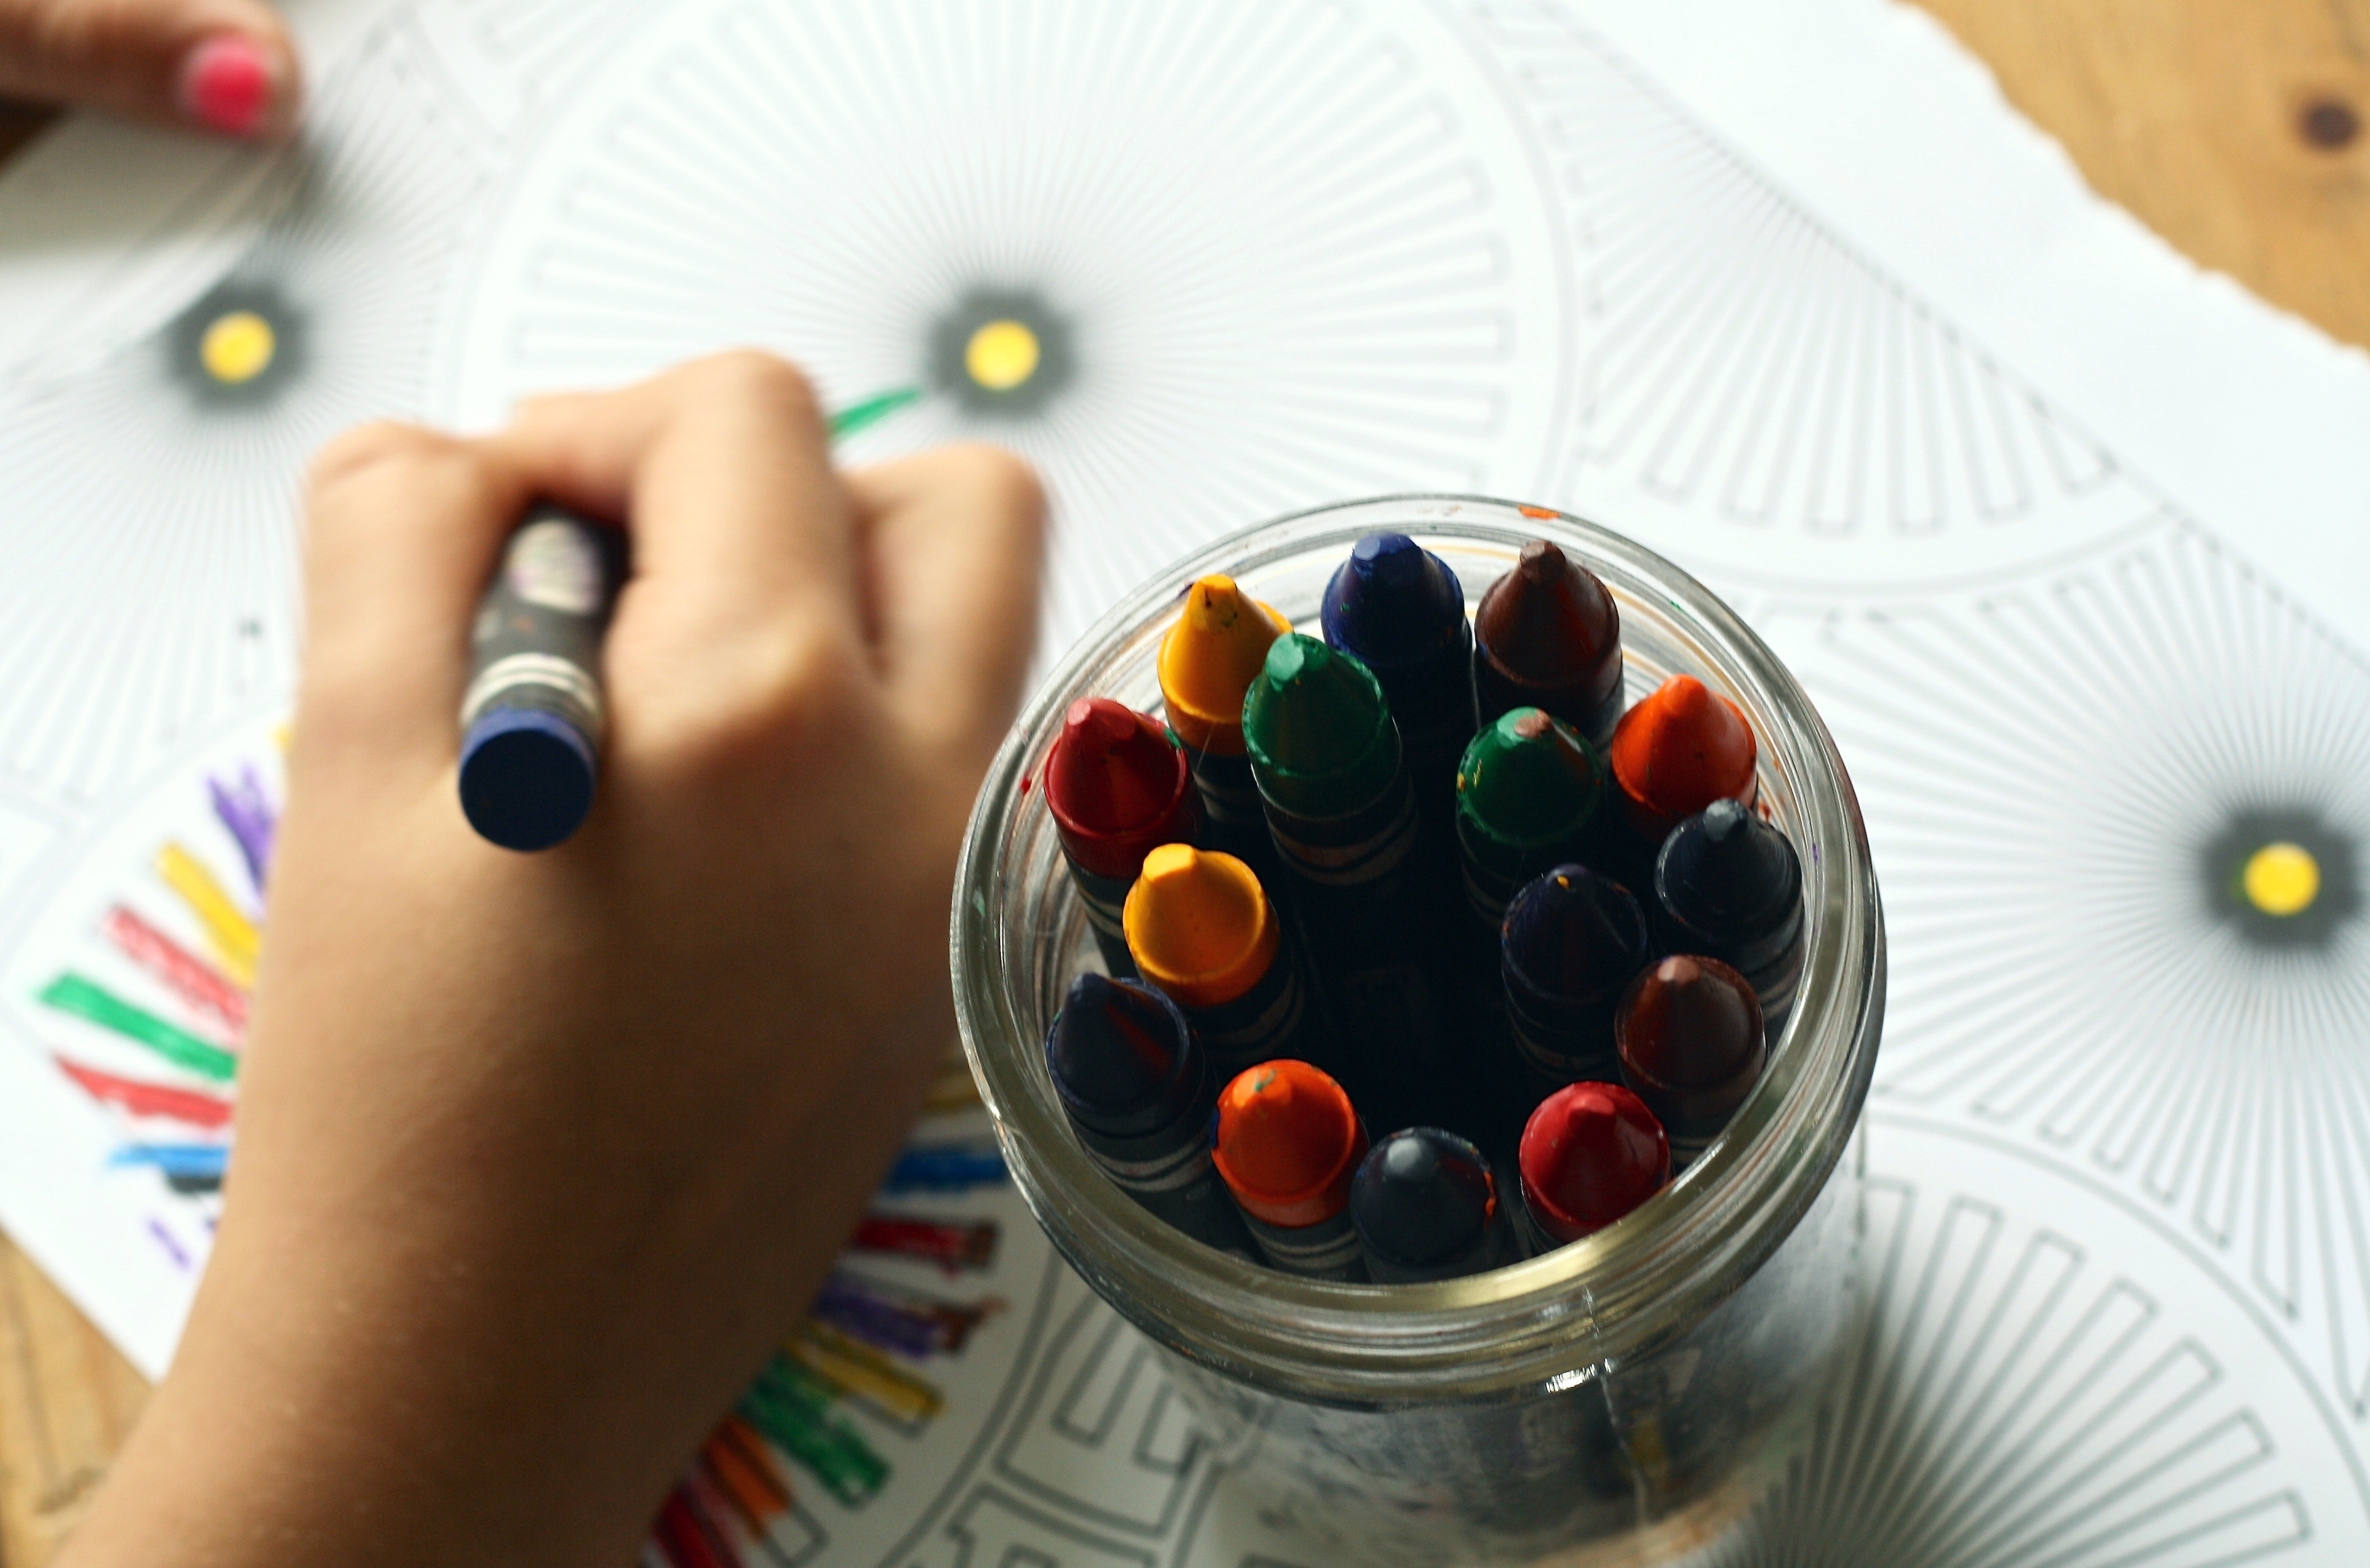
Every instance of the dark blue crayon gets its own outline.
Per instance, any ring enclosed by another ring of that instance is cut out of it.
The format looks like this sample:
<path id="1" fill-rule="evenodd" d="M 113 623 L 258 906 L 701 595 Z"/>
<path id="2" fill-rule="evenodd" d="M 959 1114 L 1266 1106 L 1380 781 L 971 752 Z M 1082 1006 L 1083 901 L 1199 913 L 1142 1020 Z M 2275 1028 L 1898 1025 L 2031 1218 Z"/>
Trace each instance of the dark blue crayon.
<path id="1" fill-rule="evenodd" d="M 1624 988 L 1651 957 L 1647 922 L 1634 897 L 1622 885 L 1573 862 L 1555 868 L 1524 886 L 1509 905 L 1502 933 L 1501 972 L 1513 1043 L 1522 1067 L 1540 1092 L 1582 1080 L 1619 1081 L 1613 1019 Z"/>
<path id="2" fill-rule="evenodd" d="M 606 706 L 600 677 L 602 644 L 627 568 L 624 535 L 545 502 L 534 506 L 512 536 L 482 600 L 473 630 L 470 680 L 461 709 L 460 797 L 466 820 L 489 842 L 516 851 L 536 851 L 556 846 L 571 836 L 592 808 Z"/>
<path id="3" fill-rule="evenodd" d="M 1114 1182 L 1140 1205 L 1184 1233 L 1220 1250 L 1256 1259 L 1257 1251 L 1212 1161 L 1210 1125 L 1217 1088 L 1184 1016 L 1173 1001 L 1148 987 L 1088 973 L 1075 979 L 1046 1038 L 1045 1052 L 1052 1081 L 1083 1146 Z"/>
<path id="4" fill-rule="evenodd" d="M 1352 1183 L 1351 1210 L 1372 1278 L 1380 1283 L 1414 1283 L 1460 1277 L 1519 1260 L 1508 1205 L 1500 1195 L 1488 1161 L 1471 1142 L 1438 1127 L 1414 1127 L 1394 1133 L 1371 1147 Z"/>
<path id="5" fill-rule="evenodd" d="M 1472 636 L 1460 582 L 1446 563 L 1402 534 L 1380 533 L 1361 538 L 1329 581 L 1322 604 L 1322 628 L 1328 643 L 1358 658 L 1379 680 L 1400 733 L 1409 779 L 1421 808 L 1444 828 L 1454 809 L 1458 762 L 1478 727 L 1471 675 Z"/>
<path id="6" fill-rule="evenodd" d="M 1784 833 L 1734 799 L 1721 799 L 1672 830 L 1659 852 L 1654 872 L 1652 918 L 1657 943 L 1663 952 L 1699 954 L 1719 960 L 1742 974 L 1755 992 L 1766 1026 L 1775 1034 L 1790 1009 L 1801 975 L 1805 946 L 1800 857 Z"/>

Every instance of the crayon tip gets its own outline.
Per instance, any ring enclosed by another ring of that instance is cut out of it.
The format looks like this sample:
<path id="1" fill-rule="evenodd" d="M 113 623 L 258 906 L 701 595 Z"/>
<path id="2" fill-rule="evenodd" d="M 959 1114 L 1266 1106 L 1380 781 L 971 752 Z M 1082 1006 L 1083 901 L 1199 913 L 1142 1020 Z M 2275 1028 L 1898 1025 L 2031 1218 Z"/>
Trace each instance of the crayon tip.
<path id="1" fill-rule="evenodd" d="M 1533 540 L 1522 547 L 1515 569 L 1499 579 L 1484 594 L 1473 621 L 1478 651 L 1499 674 L 1518 686 L 1543 688 L 1585 687 L 1585 699 L 1600 702 L 1616 688 L 1621 672 L 1618 610 L 1601 582 L 1547 540 Z"/>
<path id="2" fill-rule="evenodd" d="M 1280 923 L 1253 870 L 1236 856 L 1171 843 L 1150 850 L 1122 908 L 1122 923 L 1130 951 L 1145 978 L 1184 1006 L 1215 1007 L 1243 995 L 1265 976 L 1276 957 L 1281 939 Z"/>
<path id="3" fill-rule="evenodd" d="M 1526 1204 L 1540 1227 L 1559 1241 L 1572 1241 L 1618 1220 L 1660 1190 L 1669 1181 L 1671 1161 L 1667 1135 L 1651 1110 L 1630 1090 L 1615 1083 L 1582 1082 L 1566 1086 L 1542 1101 L 1528 1120 L 1520 1141 L 1518 1162 Z"/>
<path id="4" fill-rule="evenodd" d="M 1724 1115 L 1743 1101 L 1759 1078 L 1767 1055 L 1763 1016 L 1753 986 L 1731 966 L 1706 957 L 1682 955 L 1664 958 L 1634 978 L 1616 1012 L 1615 1033 L 1624 1079 L 1666 1120 Z"/>
<path id="5" fill-rule="evenodd" d="M 1633 827 L 1657 843 L 1677 820 L 1700 812 L 1717 799 L 1732 798 L 1750 807 L 1755 792 L 1756 743 L 1750 725 L 1732 700 L 1714 695 L 1696 676 L 1676 674 L 1625 713 L 1616 724 L 1609 748 L 1612 771 L 1627 801 Z"/>
<path id="6" fill-rule="evenodd" d="M 1511 710 L 1483 728 L 1466 750 L 1456 778 L 1459 816 L 1470 826 L 1510 845 L 1524 847 L 1551 845 L 1576 835 L 1595 813 L 1603 790 L 1603 769 L 1594 750 L 1576 732 L 1538 709 L 1525 707 Z"/>
<path id="7" fill-rule="evenodd" d="M 1366 1152 L 1366 1137 L 1346 1093 L 1328 1074 L 1302 1061 L 1281 1059 L 1249 1068 L 1234 1078 L 1220 1094 L 1214 1162 L 1238 1204 L 1256 1218 L 1281 1227 L 1306 1227 L 1334 1216 L 1343 1208 L 1357 1163 Z"/>
<path id="8" fill-rule="evenodd" d="M 1559 866 L 1524 885 L 1509 904 L 1502 929 L 1504 963 L 1541 993 L 1570 998 L 1611 997 L 1647 961 L 1651 948 L 1643 913 L 1627 888 L 1576 863 Z"/>
<path id="9" fill-rule="evenodd" d="M 1415 1127 L 1394 1133 L 1374 1147 L 1358 1169 L 1352 1188 L 1352 1214 L 1363 1244 L 1393 1273 L 1446 1263 L 1476 1247 L 1494 1219 L 1499 1203 L 1488 1162 L 1467 1140 L 1439 1128 Z"/>
<path id="10" fill-rule="evenodd" d="M 1139 1136 L 1167 1124 L 1194 1092 L 1190 1028 L 1175 1003 L 1150 989 L 1088 972 L 1075 978 L 1048 1033 L 1045 1057 L 1054 1086 L 1073 1115 L 1090 1127 L 1115 1136 Z"/>
<path id="11" fill-rule="evenodd" d="M 1749 935 L 1791 910 L 1801 898 L 1801 861 L 1784 834 L 1734 799 L 1723 797 L 1678 825 L 1666 839 L 1658 859 L 1657 879 L 1662 898 L 1687 924 L 1721 938 Z"/>
<path id="12" fill-rule="evenodd" d="M 1377 668 L 1417 664 L 1449 644 L 1461 644 L 1466 627 L 1463 588 L 1447 564 L 1403 534 L 1379 533 L 1362 537 L 1329 582 L 1321 608 L 1326 640 Z"/>
<path id="13" fill-rule="evenodd" d="M 504 707 L 489 709 L 473 722 L 463 738 L 459 764 L 459 793 L 466 818 L 482 837 L 500 847 L 520 852 L 536 852 L 555 847 L 571 836 L 592 809 L 599 769 L 597 755 L 577 728 L 559 717 L 538 709 Z"/>
<path id="14" fill-rule="evenodd" d="M 1269 646 L 1291 627 L 1275 610 L 1243 594 L 1232 578 L 1215 573 L 1198 580 L 1187 593 L 1183 611 L 1163 640 L 1158 656 L 1158 674 L 1169 723 L 1182 741 L 1196 750 L 1240 755 L 1244 695 L 1258 674 Z"/>
<path id="15" fill-rule="evenodd" d="M 1384 790 L 1397 772 L 1400 759 L 1397 732 L 1378 680 L 1358 659 L 1314 639 L 1294 632 L 1275 640 L 1244 700 L 1243 733 L 1261 789 L 1290 810 L 1320 794 L 1328 797 L 1307 813 L 1312 815 L 1337 814 L 1359 808 Z"/>
<path id="16" fill-rule="evenodd" d="M 1191 807 L 1191 781 L 1186 760 L 1158 722 L 1107 698 L 1088 698 L 1071 703 L 1043 774 L 1047 804 L 1066 835 L 1107 838 L 1142 832 Z M 1115 867 L 1106 874 L 1121 874 L 1133 867 Z"/>

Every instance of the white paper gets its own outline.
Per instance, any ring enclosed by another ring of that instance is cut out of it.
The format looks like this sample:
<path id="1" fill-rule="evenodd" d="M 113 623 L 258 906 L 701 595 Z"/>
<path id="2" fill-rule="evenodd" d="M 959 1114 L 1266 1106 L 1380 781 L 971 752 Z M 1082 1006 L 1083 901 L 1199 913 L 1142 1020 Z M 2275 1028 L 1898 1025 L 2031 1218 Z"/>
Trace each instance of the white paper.
<path id="1" fill-rule="evenodd" d="M 2101 202 L 1929 20 L 1878 0 L 1210 4 L 1119 10 L 1077 0 L 684 0 L 658 6 L 534 0 L 321 0 L 306 146 L 259 159 L 77 121 L 0 180 L 0 522 L 14 614 L 0 620 L 0 1218 L 145 1366 L 163 1365 L 188 1286 L 145 1222 L 208 1212 L 104 1164 L 125 1128 L 50 1066 L 86 1039 L 33 997 L 89 950 L 111 898 L 178 918 L 150 869 L 160 839 L 210 832 L 205 775 L 267 745 L 294 651 L 293 497 L 305 453 L 335 427 L 380 413 L 486 425 L 524 392 L 624 380 L 692 353 L 753 341 L 800 359 L 835 406 L 911 384 L 928 395 L 849 444 L 858 461 L 964 434 L 1009 441 L 1048 474 L 1059 530 L 1046 637 L 1057 649 L 1148 571 L 1201 541 L 1291 506 L 1406 488 L 1463 489 L 1560 503 L 1639 536 L 1729 594 L 1804 676 L 1852 765 L 1875 845 L 1893 947 L 1888 1034 L 1870 1109 L 1881 1320 L 1803 1465 L 1719 1560 L 2115 1563 L 2370 1561 L 2370 975 L 2359 896 L 2369 820 L 2370 363 L 2190 265 Z M 1300 1562 L 1306 1552 L 1240 1516 L 1133 1336 L 1049 1255 L 1007 1193 L 952 1206 L 1008 1221 L 990 1286 L 1012 1304 L 930 1376 L 948 1407 L 920 1432 L 848 1413 L 892 1462 L 881 1495 L 847 1507 L 803 1478 L 776 1544 L 798 1562 Z M 984 409 L 933 340 L 982 300 L 1040 329 L 1041 402 Z M 292 351 L 269 398 L 209 391 L 174 323 L 204 299 L 275 317 Z M 2273 836 L 2307 844 L 2324 868 L 2318 913 L 2285 928 L 2233 908 L 2215 858 Z"/>

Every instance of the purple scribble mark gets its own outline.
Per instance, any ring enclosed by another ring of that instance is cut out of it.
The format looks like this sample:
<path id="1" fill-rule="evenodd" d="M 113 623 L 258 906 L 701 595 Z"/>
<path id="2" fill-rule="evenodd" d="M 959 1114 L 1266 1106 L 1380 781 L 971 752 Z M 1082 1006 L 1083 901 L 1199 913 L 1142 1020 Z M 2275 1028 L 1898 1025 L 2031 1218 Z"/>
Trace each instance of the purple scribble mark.
<path id="1" fill-rule="evenodd" d="M 148 1230 L 164 1249 L 177 1267 L 187 1273 L 192 1266 L 190 1259 L 170 1233 L 158 1219 L 151 1216 L 148 1221 Z"/>
<path id="2" fill-rule="evenodd" d="M 259 896 L 262 896 L 275 833 L 277 813 L 250 764 L 242 766 L 240 778 L 234 786 L 218 777 L 209 777 L 208 788 L 215 813 L 238 844 L 252 885 Z"/>

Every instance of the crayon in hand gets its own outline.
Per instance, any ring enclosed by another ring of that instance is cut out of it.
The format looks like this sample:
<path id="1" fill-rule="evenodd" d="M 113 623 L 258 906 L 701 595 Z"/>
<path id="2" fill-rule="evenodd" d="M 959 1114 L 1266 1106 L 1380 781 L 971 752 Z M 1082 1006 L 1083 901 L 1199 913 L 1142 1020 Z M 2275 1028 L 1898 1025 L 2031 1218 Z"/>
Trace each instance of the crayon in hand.
<path id="1" fill-rule="evenodd" d="M 1791 1007 L 1803 963 L 1805 943 L 1800 859 L 1786 834 L 1732 799 L 1721 799 L 1676 826 L 1663 843 L 1654 871 L 1651 917 L 1658 944 L 1665 952 L 1698 953 L 1717 959 L 1743 974 L 1755 992 L 1767 1031 L 1777 1032 Z"/>
<path id="2" fill-rule="evenodd" d="M 1524 885 L 1509 905 L 1503 929 L 1501 969 L 1514 1045 L 1536 1088 L 1547 1089 L 1582 1079 L 1615 1080 L 1619 1075 L 1613 1025 L 1615 1010 L 1628 981 L 1650 961 L 1651 946 L 1644 916 L 1626 888 L 1577 864 L 1566 864 Z"/>
<path id="3" fill-rule="evenodd" d="M 1312 1277 L 1352 1281 L 1367 1277 L 1359 1241 L 1349 1209 L 1351 1183 L 1369 1141 L 1348 1096 L 1332 1078 L 1308 1064 L 1285 1058 L 1250 1068 L 1229 1082 L 1219 1095 L 1215 1164 L 1267 1261 L 1278 1269 Z"/>
<path id="4" fill-rule="evenodd" d="M 1052 1081 L 1083 1147 L 1114 1182 L 1140 1205 L 1198 1241 L 1255 1261 L 1255 1249 L 1212 1162 L 1209 1126 L 1216 1088 L 1205 1056 L 1175 1003 L 1146 987 L 1087 973 L 1075 979 L 1045 1040 L 1045 1055 Z"/>
<path id="5" fill-rule="evenodd" d="M 1674 1168 L 1682 1170 L 1701 1155 L 1756 1085 L 1766 1063 L 1767 1047 L 1762 1015 L 1753 988 L 1738 972 L 1716 960 L 1682 954 L 1664 958 L 1633 979 L 1621 999 L 1615 1024 L 1621 1080 L 1655 1113 L 1668 1133 Z"/>
<path id="6" fill-rule="evenodd" d="M 1474 681 L 1480 721 L 1485 724 L 1515 707 L 1535 706 L 1569 723 L 1599 748 L 1606 744 L 1623 709 L 1624 670 L 1617 606 L 1601 582 L 1548 541 L 1536 540 L 1523 546 L 1516 567 L 1490 585 L 1478 605 L 1474 622 Z"/>
<path id="7" fill-rule="evenodd" d="M 1242 724 L 1244 698 L 1271 644 L 1291 627 L 1281 614 L 1242 594 L 1231 578 L 1214 574 L 1199 579 L 1188 592 L 1180 617 L 1163 640 L 1156 663 L 1168 722 L 1187 750 L 1191 769 L 1205 810 L 1208 842 L 1261 870 L 1272 864 L 1272 855 L 1248 757 Z"/>
<path id="8" fill-rule="evenodd" d="M 1541 1251 L 1576 1240 L 1622 1218 L 1665 1185 L 1672 1176 L 1672 1161 L 1665 1132 L 1649 1107 L 1620 1084 L 1590 1081 L 1571 1084 L 1549 1096 L 1534 1111 L 1524 1130 L 1519 1151 L 1519 1187 L 1524 1213 Z"/>
<path id="9" fill-rule="evenodd" d="M 1107 698 L 1090 698 L 1072 702 L 1044 770 L 1044 792 L 1070 870 L 1109 971 L 1122 976 L 1133 973 L 1122 917 L 1125 901 L 1148 853 L 1158 845 L 1193 841 L 1201 827 L 1201 803 L 1183 749 L 1158 722 Z"/>
<path id="10" fill-rule="evenodd" d="M 1650 858 L 1678 822 L 1708 808 L 1715 800 L 1732 799 L 1749 809 L 1756 797 L 1756 742 L 1748 721 L 1735 703 L 1708 690 L 1695 675 L 1675 674 L 1622 716 L 1608 750 L 1611 770 L 1631 831 Z"/>
<path id="11" fill-rule="evenodd" d="M 1461 584 L 1447 564 L 1404 535 L 1382 532 L 1361 538 L 1329 581 L 1322 603 L 1321 622 L 1327 642 L 1362 661 L 1379 681 L 1398 727 L 1409 777 L 1420 808 L 1444 830 L 1453 806 L 1456 765 L 1477 726 L 1471 686 L 1471 637 Z"/>
<path id="12" fill-rule="evenodd" d="M 1221 1080 L 1279 1055 L 1311 1059 L 1320 1055 L 1317 1021 L 1283 942 L 1281 920 L 1252 870 L 1237 857 L 1170 843 L 1151 850 L 1124 905 L 1123 925 L 1137 973 L 1179 1006 Z"/>
<path id="13" fill-rule="evenodd" d="M 1357 659 L 1299 633 L 1277 638 L 1244 701 L 1244 732 L 1270 834 L 1293 887 L 1291 899 L 1341 1052 L 1343 1068 L 1363 1093 L 1380 1097 L 1386 1124 L 1409 1120 L 1444 1065 L 1444 1036 L 1455 969 L 1448 926 L 1454 871 L 1443 847 L 1426 843 L 1403 765 L 1398 734 L 1378 681 Z"/>
<path id="14" fill-rule="evenodd" d="M 600 675 L 603 640 L 626 572 L 625 535 L 546 502 L 536 503 L 512 536 L 480 605 L 473 630 L 470 680 L 461 709 L 460 797 L 467 821 L 489 843 L 522 852 L 546 849 L 567 840 L 589 813 L 594 796 L 606 708 Z"/>
<path id="15" fill-rule="evenodd" d="M 1414 1283 L 1460 1277 L 1515 1262 L 1519 1255 L 1506 1205 L 1502 1204 L 1489 1162 L 1475 1146 L 1452 1132 L 1434 1127 L 1414 1127 L 1397 1132 L 1375 1144 L 1361 1164 L 1352 1184 L 1351 1210 L 1372 1278 L 1378 1283 Z"/>
<path id="16" fill-rule="evenodd" d="M 1458 768 L 1455 823 L 1467 905 L 1493 941 L 1514 891 L 1556 865 L 1586 859 L 1594 845 L 1605 788 L 1603 764 L 1595 749 L 1569 726 L 1536 708 L 1518 708 L 1500 716 L 1473 738 Z"/>

